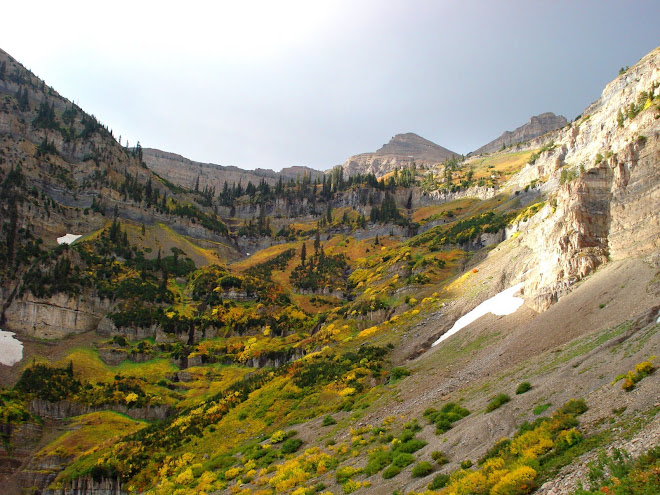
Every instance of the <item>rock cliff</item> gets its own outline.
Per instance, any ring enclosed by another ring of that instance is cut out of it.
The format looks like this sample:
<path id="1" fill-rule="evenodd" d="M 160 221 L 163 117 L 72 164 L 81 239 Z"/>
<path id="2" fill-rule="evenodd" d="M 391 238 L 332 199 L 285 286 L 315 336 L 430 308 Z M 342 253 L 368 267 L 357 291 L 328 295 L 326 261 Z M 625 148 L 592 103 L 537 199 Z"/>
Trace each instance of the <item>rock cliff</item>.
<path id="1" fill-rule="evenodd" d="M 571 286 L 611 259 L 648 255 L 660 248 L 660 213 L 656 207 L 660 202 L 660 185 L 657 180 L 660 173 L 660 108 L 644 104 L 644 94 L 658 94 L 660 81 L 660 50 L 656 49 L 641 60 L 638 64 L 606 86 L 599 100 L 586 109 L 584 117 L 547 137 L 552 142 L 533 164 L 529 164 L 509 182 L 509 187 L 521 188 L 533 181 L 543 182 L 541 190 L 549 200 L 516 240 L 527 254 L 520 278 L 526 280 L 525 293 L 533 298 L 534 309 L 543 310 L 568 291 Z M 637 114 L 620 122 L 619 112 L 634 103 L 646 108 Z"/>
<path id="2" fill-rule="evenodd" d="M 79 333 L 96 330 L 103 316 L 110 311 L 112 305 L 109 300 L 81 296 L 71 297 L 61 293 L 55 295 L 47 299 L 37 298 L 28 292 L 23 298 L 13 300 L 4 313 L 7 328 L 19 334 L 24 334 L 41 339 L 59 339 L 71 334 Z"/>
<path id="3" fill-rule="evenodd" d="M 560 115 L 558 116 L 551 112 L 547 112 L 530 118 L 529 122 L 519 127 L 513 131 L 506 131 L 499 137 L 474 151 L 473 154 L 489 153 L 500 150 L 504 146 L 509 147 L 515 144 L 524 142 L 565 126 L 567 123 L 567 119 Z"/>

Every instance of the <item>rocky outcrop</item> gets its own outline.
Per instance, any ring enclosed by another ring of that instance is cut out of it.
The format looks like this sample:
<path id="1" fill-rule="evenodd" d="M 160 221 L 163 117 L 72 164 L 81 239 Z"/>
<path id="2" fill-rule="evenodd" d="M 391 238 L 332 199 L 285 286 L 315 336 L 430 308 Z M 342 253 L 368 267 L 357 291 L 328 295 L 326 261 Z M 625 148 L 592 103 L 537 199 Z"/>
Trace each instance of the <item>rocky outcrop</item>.
<path id="1" fill-rule="evenodd" d="M 114 479 L 103 478 L 96 480 L 89 476 L 85 476 L 74 480 L 65 484 L 62 488 L 51 490 L 44 490 L 43 495 L 128 495 L 129 492 L 123 491 L 120 480 Z"/>
<path id="2" fill-rule="evenodd" d="M 30 293 L 26 293 L 23 297 L 13 300 L 5 312 L 6 328 L 17 333 L 43 339 L 59 339 L 71 334 L 82 333 L 96 329 L 103 316 L 111 310 L 112 303 L 108 300 L 94 297 L 76 296 L 70 296 L 60 293 L 46 299 L 37 298 Z"/>
<path id="3" fill-rule="evenodd" d="M 137 420 L 161 420 L 166 418 L 171 412 L 171 408 L 166 405 L 151 405 L 143 407 L 130 407 L 120 404 L 103 405 L 102 407 L 95 407 L 66 400 L 54 402 L 38 399 L 34 399 L 30 404 L 30 409 L 33 414 L 42 418 L 53 419 L 61 419 L 90 413 L 102 410 L 111 410 L 128 416 Z"/>
<path id="4" fill-rule="evenodd" d="M 414 162 L 417 166 L 428 167 L 441 163 L 458 154 L 412 133 L 396 134 L 390 141 L 375 152 L 356 155 L 349 158 L 342 166 L 345 175 L 367 174 L 372 173 L 377 177 L 381 177 L 399 167 L 410 165 Z"/>
<path id="5" fill-rule="evenodd" d="M 530 118 L 529 122 L 519 127 L 513 131 L 506 131 L 499 137 L 485 145 L 474 151 L 473 154 L 489 153 L 500 150 L 504 147 L 510 147 L 516 144 L 525 142 L 552 131 L 563 127 L 568 123 L 566 118 L 560 115 L 558 116 L 551 112 L 547 112 Z"/>

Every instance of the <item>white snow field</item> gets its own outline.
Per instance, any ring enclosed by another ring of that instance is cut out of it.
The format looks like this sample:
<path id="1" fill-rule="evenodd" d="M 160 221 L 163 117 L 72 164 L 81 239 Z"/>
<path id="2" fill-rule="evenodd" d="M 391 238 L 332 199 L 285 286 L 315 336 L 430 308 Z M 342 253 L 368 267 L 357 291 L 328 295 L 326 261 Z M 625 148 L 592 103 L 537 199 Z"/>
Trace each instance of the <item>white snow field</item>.
<path id="1" fill-rule="evenodd" d="M 67 233 L 66 235 L 61 237 L 57 238 L 57 243 L 61 245 L 62 244 L 70 244 L 72 243 L 79 238 L 83 236 L 81 235 L 71 234 Z"/>
<path id="2" fill-rule="evenodd" d="M 444 334 L 431 345 L 435 346 L 444 340 L 448 338 L 463 328 L 488 313 L 492 313 L 499 316 L 512 314 L 520 308 L 524 302 L 523 298 L 513 296 L 522 288 L 523 283 L 519 283 L 501 292 L 480 304 L 471 311 L 460 318 L 455 322 L 451 329 Z"/>
<path id="3" fill-rule="evenodd" d="M 23 356 L 23 344 L 19 340 L 14 338 L 15 333 L 0 330 L 0 364 L 11 366 L 19 362 Z"/>

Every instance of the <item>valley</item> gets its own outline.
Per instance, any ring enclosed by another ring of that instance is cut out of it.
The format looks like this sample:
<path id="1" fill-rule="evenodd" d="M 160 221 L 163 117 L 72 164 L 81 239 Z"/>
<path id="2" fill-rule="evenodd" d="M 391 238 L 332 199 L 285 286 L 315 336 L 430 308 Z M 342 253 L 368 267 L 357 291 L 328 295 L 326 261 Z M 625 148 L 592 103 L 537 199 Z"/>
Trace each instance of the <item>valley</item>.
<path id="1" fill-rule="evenodd" d="M 102 122 L 56 92 L 9 55 L 0 50 L 0 339 L 3 350 L 10 331 L 22 344 L 22 359 L 0 360 L 0 483 L 8 494 L 91 495 L 157 494 L 392 494 L 653 493 L 660 485 L 660 389 L 656 370 L 660 335 L 660 51 L 656 49 L 615 78 L 575 122 L 547 114 L 464 157 L 412 133 L 398 134 L 375 152 L 356 155 L 322 173 L 300 166 L 277 172 L 204 164 L 164 151 L 123 146 Z"/>

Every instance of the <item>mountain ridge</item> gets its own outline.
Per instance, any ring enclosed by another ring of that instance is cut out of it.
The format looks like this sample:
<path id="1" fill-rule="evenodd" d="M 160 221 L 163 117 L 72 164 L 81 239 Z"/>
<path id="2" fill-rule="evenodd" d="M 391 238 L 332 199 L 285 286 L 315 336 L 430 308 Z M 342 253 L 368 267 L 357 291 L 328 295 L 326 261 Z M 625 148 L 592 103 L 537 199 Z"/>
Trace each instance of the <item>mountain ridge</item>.
<path id="1" fill-rule="evenodd" d="M 528 122 L 512 131 L 506 131 L 499 137 L 475 150 L 471 154 L 475 155 L 497 151 L 505 147 L 510 147 L 528 141 L 565 126 L 568 122 L 565 117 L 550 112 L 546 112 L 535 116 L 532 116 Z"/>

